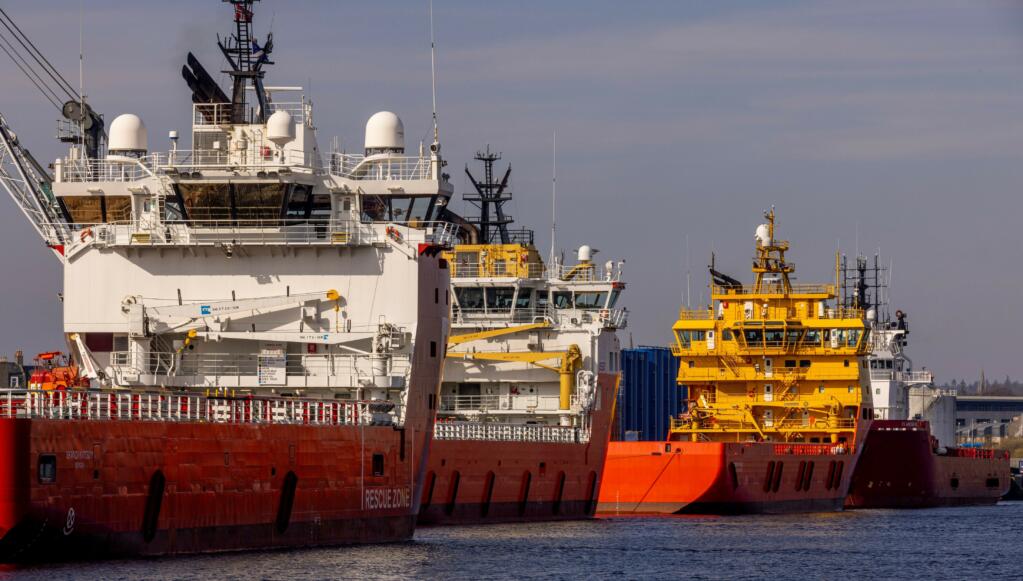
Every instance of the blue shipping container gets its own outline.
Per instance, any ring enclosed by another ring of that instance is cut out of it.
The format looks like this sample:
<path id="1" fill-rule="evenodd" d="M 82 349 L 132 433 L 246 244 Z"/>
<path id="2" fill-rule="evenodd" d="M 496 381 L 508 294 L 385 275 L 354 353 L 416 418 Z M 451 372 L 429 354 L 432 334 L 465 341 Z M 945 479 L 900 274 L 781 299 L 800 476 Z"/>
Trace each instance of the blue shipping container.
<path id="1" fill-rule="evenodd" d="M 660 441 L 666 439 L 670 418 L 678 416 L 683 410 L 686 390 L 676 384 L 680 360 L 671 354 L 670 349 L 663 347 L 640 347 L 622 350 L 622 377 L 618 395 L 612 439 L 623 440 Z"/>

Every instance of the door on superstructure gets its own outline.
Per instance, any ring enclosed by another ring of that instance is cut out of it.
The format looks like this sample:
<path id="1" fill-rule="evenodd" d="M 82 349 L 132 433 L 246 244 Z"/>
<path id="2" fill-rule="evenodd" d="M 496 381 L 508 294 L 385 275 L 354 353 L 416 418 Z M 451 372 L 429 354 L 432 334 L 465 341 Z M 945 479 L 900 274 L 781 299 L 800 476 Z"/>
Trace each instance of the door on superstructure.
<path id="1" fill-rule="evenodd" d="M 773 384 L 765 384 L 763 388 L 763 397 L 765 402 L 773 402 Z"/>

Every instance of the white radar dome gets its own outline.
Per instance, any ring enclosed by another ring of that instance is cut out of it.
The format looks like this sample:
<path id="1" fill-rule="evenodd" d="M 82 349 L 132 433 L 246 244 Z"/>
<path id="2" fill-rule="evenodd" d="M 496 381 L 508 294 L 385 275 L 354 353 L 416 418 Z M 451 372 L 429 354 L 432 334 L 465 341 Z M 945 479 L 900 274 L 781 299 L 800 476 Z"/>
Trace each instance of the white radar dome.
<path id="1" fill-rule="evenodd" d="M 404 139 L 404 128 L 401 119 L 394 113 L 387 111 L 382 111 L 371 116 L 366 125 L 365 136 L 365 148 L 367 154 L 378 153 L 404 153 L 405 146 Z"/>
<path id="2" fill-rule="evenodd" d="M 267 132 L 267 139 L 281 147 L 295 139 L 295 133 L 293 120 L 291 115 L 286 111 L 282 110 L 278 110 L 271 115 L 266 122 Z"/>
<path id="3" fill-rule="evenodd" d="M 112 153 L 123 153 L 144 152 L 148 150 L 148 139 L 147 130 L 142 120 L 135 114 L 122 114 L 114 119 L 109 128 L 108 150 Z"/>
<path id="4" fill-rule="evenodd" d="M 866 320 L 870 322 L 874 322 L 877 318 L 877 313 L 875 308 L 869 308 L 866 312 Z"/>
<path id="5" fill-rule="evenodd" d="M 768 246 L 771 244 L 770 231 L 768 224 L 761 224 L 756 228 L 755 235 L 756 240 L 758 241 L 760 246 Z"/>
<path id="6" fill-rule="evenodd" d="M 587 245 L 582 245 L 578 250 L 577 258 L 579 262 L 587 262 L 591 261 L 594 251 L 591 247 Z"/>

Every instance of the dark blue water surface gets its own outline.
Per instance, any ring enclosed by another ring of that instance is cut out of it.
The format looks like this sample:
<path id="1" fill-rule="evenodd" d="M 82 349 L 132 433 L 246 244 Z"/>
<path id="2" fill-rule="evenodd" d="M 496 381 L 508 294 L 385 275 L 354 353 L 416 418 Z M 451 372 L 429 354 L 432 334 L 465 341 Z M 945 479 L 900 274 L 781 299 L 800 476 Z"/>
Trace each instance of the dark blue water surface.
<path id="1" fill-rule="evenodd" d="M 676 579 L 1002 579 L 1023 577 L 1023 502 L 1005 502 L 996 506 L 902 511 L 879 510 L 792 516 L 620 518 L 578 522 L 419 529 L 414 542 L 375 546 L 237 554 L 43 566 L 15 572 L 0 573 L 0 578 L 46 579 L 217 579 L 221 580 L 366 578 L 383 579 L 422 578 L 456 579 L 505 578 L 655 578 L 665 581 Z"/>

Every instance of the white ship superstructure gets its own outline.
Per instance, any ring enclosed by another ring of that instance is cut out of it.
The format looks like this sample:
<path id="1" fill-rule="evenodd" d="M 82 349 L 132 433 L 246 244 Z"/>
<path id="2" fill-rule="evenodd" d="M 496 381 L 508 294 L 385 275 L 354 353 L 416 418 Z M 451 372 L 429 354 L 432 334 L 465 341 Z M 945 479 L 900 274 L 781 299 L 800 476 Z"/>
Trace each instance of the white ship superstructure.
<path id="1" fill-rule="evenodd" d="M 66 124 L 70 153 L 53 163 L 52 185 L 38 163 L 20 163 L 4 183 L 64 265 L 64 330 L 74 355 L 94 387 L 140 390 L 162 388 L 221 393 L 390 401 L 389 422 L 400 423 L 418 340 L 428 341 L 432 355 L 440 357 L 446 320 L 432 316 L 424 319 L 422 300 L 444 301 L 447 273 L 420 268 L 421 251 L 448 242 L 453 227 L 436 219 L 451 193 L 436 142 L 412 155 L 406 154 L 402 121 L 392 112 L 379 112 L 367 122 L 364 153 L 322 152 L 317 141 L 312 104 L 297 87 L 264 87 L 261 78 L 273 40 L 260 50 L 250 35 L 250 12 L 223 50 L 233 68 L 234 94 L 227 96 L 191 54 L 184 72 L 194 98 L 190 145 L 179 148 L 177 131 L 169 132 L 169 152 L 151 151 L 151 137 L 139 115 L 123 114 L 110 122 L 107 146 L 89 147 L 86 122 Z M 12 159 L 32 160 L 3 122 L 4 147 Z"/>
<path id="2" fill-rule="evenodd" d="M 894 312 L 894 321 L 889 313 L 886 294 L 888 286 L 887 270 L 879 264 L 875 255 L 872 266 L 865 257 L 859 256 L 857 260 L 855 275 L 847 272 L 846 276 L 852 283 L 852 296 L 847 298 L 856 304 L 867 306 L 867 317 L 870 328 L 871 351 L 864 363 L 869 366 L 870 390 L 876 420 L 925 420 L 929 422 L 931 433 L 944 445 L 955 445 L 955 391 L 935 386 L 932 372 L 925 369 L 914 369 L 912 361 L 905 352 L 910 329 L 907 316 L 901 309 Z"/>
<path id="3" fill-rule="evenodd" d="M 622 262 L 608 261 L 602 265 L 593 261 L 596 250 L 584 245 L 578 249 L 575 265 L 545 264 L 534 245 L 532 230 L 508 230 L 511 218 L 503 214 L 500 203 L 511 199 L 507 189 L 510 169 L 500 181 L 495 180 L 492 165 L 499 157 L 487 151 L 476 158 L 484 162 L 485 174 L 480 181 L 468 174 L 477 191 L 465 198 L 480 205 L 481 213 L 471 240 L 464 240 L 448 253 L 451 262 L 453 298 L 451 328 L 435 436 L 439 439 L 472 439 L 580 442 L 588 439 L 594 410 L 610 408 L 612 401 L 601 401 L 598 376 L 619 373 L 619 341 L 615 332 L 626 325 L 627 312 L 617 305 L 625 287 Z"/>

